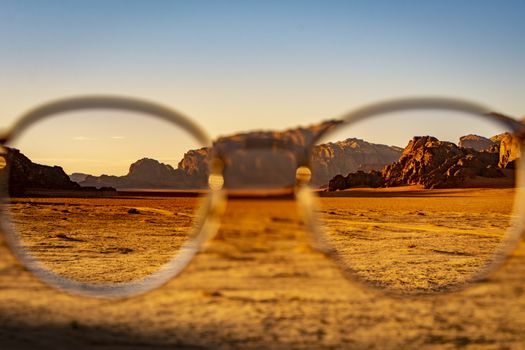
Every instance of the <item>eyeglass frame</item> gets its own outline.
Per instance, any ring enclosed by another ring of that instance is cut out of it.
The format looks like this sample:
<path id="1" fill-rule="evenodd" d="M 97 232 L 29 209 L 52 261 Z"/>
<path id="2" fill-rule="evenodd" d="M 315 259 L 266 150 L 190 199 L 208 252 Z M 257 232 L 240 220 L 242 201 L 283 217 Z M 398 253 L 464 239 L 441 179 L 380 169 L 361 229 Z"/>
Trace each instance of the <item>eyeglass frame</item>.
<path id="1" fill-rule="evenodd" d="M 9 199 L 9 173 L 4 171 L 0 175 L 0 196 L 3 200 L 0 206 L 0 228 L 4 234 L 9 249 L 22 265 L 44 283 L 56 289 L 83 296 L 103 298 L 125 298 L 145 293 L 161 287 L 181 273 L 191 261 L 216 234 L 219 228 L 226 201 L 226 193 L 224 187 L 222 155 L 215 152 L 211 138 L 193 121 L 180 112 L 156 103 L 140 99 L 117 96 L 81 96 L 52 101 L 31 110 L 21 116 L 8 132 L 0 136 L 0 157 L 8 153 L 4 147 L 31 125 L 47 118 L 74 111 L 103 109 L 136 112 L 159 118 L 181 128 L 190 134 L 201 146 L 212 150 L 209 162 L 208 191 L 200 208 L 189 237 L 172 259 L 165 264 L 157 271 L 141 279 L 117 284 L 90 284 L 77 281 L 62 276 L 47 269 L 23 247 L 19 236 L 14 228 L 6 203 Z M 327 138 L 336 131 L 363 120 L 394 112 L 417 110 L 444 110 L 460 112 L 496 121 L 505 126 L 520 140 L 522 154 L 524 154 L 525 125 L 518 121 L 502 114 L 490 113 L 491 109 L 473 102 L 452 98 L 430 97 L 418 97 L 392 100 L 368 105 L 345 114 L 335 119 L 331 125 L 314 136 L 311 142 L 300 152 L 294 152 L 297 160 L 295 195 L 302 214 L 308 236 L 313 247 L 334 261 L 347 277 L 368 286 L 368 282 L 354 270 L 342 262 L 342 257 L 326 240 L 317 213 L 316 197 L 309 185 L 311 177 L 311 158 L 315 145 Z M 522 171 L 517 171 L 516 188 L 523 192 L 514 194 L 513 216 L 515 218 L 507 231 L 510 235 L 481 270 L 463 283 L 442 289 L 447 292 L 459 290 L 474 282 L 486 277 L 501 265 L 520 240 L 524 232 L 525 200 L 525 176 L 520 175 Z M 519 157 L 517 166 L 518 170 L 525 169 L 525 157 Z"/>

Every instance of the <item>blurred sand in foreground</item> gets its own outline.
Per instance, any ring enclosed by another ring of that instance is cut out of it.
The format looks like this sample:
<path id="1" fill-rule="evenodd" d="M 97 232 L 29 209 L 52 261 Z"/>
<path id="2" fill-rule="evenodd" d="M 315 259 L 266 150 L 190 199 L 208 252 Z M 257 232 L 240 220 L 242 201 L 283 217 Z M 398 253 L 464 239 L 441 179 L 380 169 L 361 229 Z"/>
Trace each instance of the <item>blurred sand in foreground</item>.
<path id="1" fill-rule="evenodd" d="M 312 250 L 296 212 L 295 202 L 288 200 L 244 200 L 230 200 L 220 233 L 195 260 L 183 274 L 162 288 L 142 296 L 120 301 L 90 299 L 68 295 L 46 287 L 36 280 L 15 261 L 2 242 L 0 250 L 0 349 L 88 349 L 329 349 L 464 349 L 525 349 L 525 249 L 519 248 L 506 265 L 488 279 L 459 293 L 426 297 L 396 298 L 383 295 L 346 279 L 330 260 L 321 254 Z"/>

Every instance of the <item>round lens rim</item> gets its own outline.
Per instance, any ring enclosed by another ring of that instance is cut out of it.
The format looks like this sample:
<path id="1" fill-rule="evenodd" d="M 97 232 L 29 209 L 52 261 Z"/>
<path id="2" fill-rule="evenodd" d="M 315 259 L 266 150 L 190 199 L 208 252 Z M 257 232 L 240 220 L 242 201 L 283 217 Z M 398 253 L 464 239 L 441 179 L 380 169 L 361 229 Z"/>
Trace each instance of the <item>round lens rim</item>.
<path id="1" fill-rule="evenodd" d="M 10 218 L 10 212 L 6 204 L 9 199 L 9 189 L 8 173 L 0 178 L 0 195 L 2 199 L 0 206 L 0 229 L 4 235 L 8 248 L 21 264 L 40 280 L 49 286 L 71 294 L 99 298 L 126 298 L 149 292 L 162 286 L 181 273 L 188 265 L 205 244 L 209 240 L 216 234 L 219 224 L 220 209 L 224 204 L 225 198 L 222 188 L 215 186 L 208 186 L 207 194 L 202 197 L 202 204 L 196 213 L 196 218 L 189 238 L 175 255 L 157 271 L 140 279 L 128 282 L 112 284 L 93 284 L 81 282 L 62 276 L 46 268 L 24 248 Z M 65 113 L 86 110 L 115 110 L 140 113 L 169 122 L 175 126 L 183 129 L 203 147 L 207 147 L 211 150 L 212 142 L 207 133 L 198 125 L 180 112 L 154 102 L 130 97 L 98 95 L 73 97 L 52 101 L 37 107 L 22 115 L 6 134 L 0 136 L 0 145 L 5 145 L 14 140 L 27 129 L 39 121 Z M 222 170 L 210 165 L 209 172 L 210 176 L 222 176 Z M 214 163 L 210 158 L 210 164 Z"/>
<path id="2" fill-rule="evenodd" d="M 509 227 L 506 231 L 505 239 L 487 262 L 479 271 L 463 281 L 441 287 L 435 290 L 424 291 L 420 290 L 408 291 L 384 288 L 368 281 L 344 261 L 340 253 L 329 243 L 318 213 L 318 197 L 312 187 L 308 184 L 297 185 L 296 196 L 301 207 L 311 243 L 313 247 L 333 260 L 343 274 L 349 279 L 358 283 L 365 288 L 395 297 L 402 296 L 435 295 L 439 293 L 449 293 L 463 290 L 475 283 L 485 279 L 502 265 L 510 254 L 516 247 L 524 234 L 525 224 L 520 218 L 525 217 L 525 177 L 523 173 L 525 166 L 525 158 L 521 156 L 516 164 L 516 192 L 513 200 L 512 219 Z M 360 121 L 396 112 L 426 110 L 437 110 L 462 112 L 475 117 L 480 117 L 503 125 L 521 139 L 521 153 L 525 152 L 524 137 L 525 125 L 517 120 L 499 113 L 494 113 L 492 109 L 477 103 L 461 99 L 437 97 L 417 97 L 397 99 L 372 104 L 353 110 L 333 120 L 330 126 L 319 133 L 308 147 L 306 158 L 301 162 L 311 169 L 311 159 L 315 145 L 327 140 L 336 133 Z"/>

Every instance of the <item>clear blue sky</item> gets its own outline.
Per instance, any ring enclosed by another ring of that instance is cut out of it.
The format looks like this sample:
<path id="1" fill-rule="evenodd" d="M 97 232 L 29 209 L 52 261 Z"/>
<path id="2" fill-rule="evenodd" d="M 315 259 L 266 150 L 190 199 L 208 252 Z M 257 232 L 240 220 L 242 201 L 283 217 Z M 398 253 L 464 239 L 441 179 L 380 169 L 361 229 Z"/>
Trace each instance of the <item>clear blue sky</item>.
<path id="1" fill-rule="evenodd" d="M 252 129 L 279 129 L 313 123 L 339 115 L 364 103 L 406 95 L 450 95 L 477 100 L 517 117 L 525 114 L 525 1 L 178 1 L 98 1 L 0 0 L 0 127 L 7 126 L 16 116 L 35 104 L 62 96 L 91 93 L 108 93 L 145 97 L 165 103 L 192 117 L 214 136 Z"/>

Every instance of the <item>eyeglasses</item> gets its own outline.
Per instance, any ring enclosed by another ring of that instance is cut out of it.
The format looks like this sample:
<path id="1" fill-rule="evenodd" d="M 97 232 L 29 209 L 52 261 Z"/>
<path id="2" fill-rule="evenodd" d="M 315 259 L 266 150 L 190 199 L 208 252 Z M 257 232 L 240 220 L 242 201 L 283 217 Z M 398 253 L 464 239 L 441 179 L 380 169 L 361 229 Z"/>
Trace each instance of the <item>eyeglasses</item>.
<path id="1" fill-rule="evenodd" d="M 184 115 L 155 103 L 127 98 L 98 96 L 74 98 L 52 102 L 27 112 L 1 139 L 0 178 L 2 195 L 1 222 L 7 243 L 20 262 L 45 283 L 68 292 L 97 297 L 126 297 L 155 289 L 180 273 L 218 230 L 227 197 L 296 199 L 313 246 L 334 260 L 349 277 L 388 292 L 406 294 L 452 291 L 483 278 L 498 267 L 521 239 L 524 205 L 522 168 L 523 124 L 478 104 L 454 99 L 428 98 L 397 100 L 371 105 L 314 126 L 281 132 L 254 132 L 219 138 L 213 144 L 205 132 Z"/>

